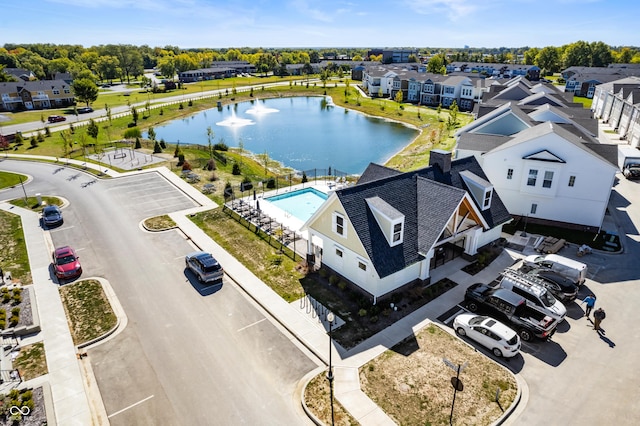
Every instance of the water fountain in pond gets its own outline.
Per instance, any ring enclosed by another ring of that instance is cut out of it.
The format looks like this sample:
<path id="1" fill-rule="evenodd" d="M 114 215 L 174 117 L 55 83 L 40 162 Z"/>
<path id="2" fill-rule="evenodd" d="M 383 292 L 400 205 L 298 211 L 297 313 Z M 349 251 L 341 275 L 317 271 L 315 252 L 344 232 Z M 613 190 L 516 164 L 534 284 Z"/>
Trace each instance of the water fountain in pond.
<path id="1" fill-rule="evenodd" d="M 279 110 L 278 109 L 266 107 L 262 104 L 258 103 L 252 107 L 247 110 L 246 113 L 249 114 L 255 115 L 272 113 L 279 112 Z"/>
<path id="2" fill-rule="evenodd" d="M 215 123 L 219 126 L 230 127 L 242 127 L 255 124 L 254 120 L 249 119 L 245 119 L 236 117 L 234 110 L 231 110 L 232 116 L 222 121 Z"/>

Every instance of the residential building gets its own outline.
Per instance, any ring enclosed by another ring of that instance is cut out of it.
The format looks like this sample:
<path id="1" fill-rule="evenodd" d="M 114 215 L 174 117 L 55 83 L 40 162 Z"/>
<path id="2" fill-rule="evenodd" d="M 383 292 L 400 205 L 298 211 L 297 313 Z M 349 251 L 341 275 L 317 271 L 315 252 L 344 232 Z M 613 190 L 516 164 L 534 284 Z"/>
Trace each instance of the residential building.
<path id="1" fill-rule="evenodd" d="M 452 62 L 446 65 L 447 73 L 450 74 L 456 72 L 478 73 L 490 77 L 510 78 L 520 76 L 526 77 L 528 80 L 537 81 L 540 77 L 540 68 L 534 65 L 514 64 L 487 63 L 479 62 Z"/>
<path id="2" fill-rule="evenodd" d="M 479 248 L 500 238 L 503 225 L 512 219 L 474 156 L 452 161 L 450 152 L 435 150 L 431 152 L 429 167 L 405 173 L 371 163 L 356 185 L 336 190 L 306 223 L 303 227 L 309 234 L 307 252 L 311 263 L 331 269 L 372 299 L 373 303 L 401 288 L 413 285 L 423 285 L 430 282 L 431 270 L 458 256 L 474 258 Z"/>
<path id="3" fill-rule="evenodd" d="M 182 82 L 195 82 L 200 81 L 234 77 L 240 73 L 255 73 L 256 69 L 255 66 L 245 61 L 214 61 L 211 66 L 211 67 L 193 70 L 189 70 L 178 73 L 179 80 Z"/>
<path id="4" fill-rule="evenodd" d="M 636 147 L 640 147 L 640 77 L 631 76 L 613 81 L 608 83 L 598 85 L 595 90 L 592 105 L 592 109 L 595 117 L 612 126 L 620 137 L 620 139 L 627 140 L 629 145 Z"/>
<path id="5" fill-rule="evenodd" d="M 583 230 L 598 231 L 602 225 L 617 170 L 617 146 L 599 144 L 595 138 L 589 136 L 587 130 L 567 121 L 571 116 L 561 114 L 561 109 L 543 105 L 534 113 L 527 115 L 513 109 L 509 115 L 498 109 L 479 123 L 473 122 L 458 135 L 456 154 L 458 158 L 473 156 L 477 159 L 510 213 L 514 216 L 531 222 Z M 542 121 L 555 116 L 559 124 L 547 120 L 531 127 L 532 116 Z"/>
<path id="6" fill-rule="evenodd" d="M 75 104 L 75 98 L 69 84 L 63 80 L 39 80 L 35 81 L 4 82 L 0 84 L 0 92 L 1 110 L 6 111 L 11 111 L 34 110 L 56 108 L 70 106 Z"/>

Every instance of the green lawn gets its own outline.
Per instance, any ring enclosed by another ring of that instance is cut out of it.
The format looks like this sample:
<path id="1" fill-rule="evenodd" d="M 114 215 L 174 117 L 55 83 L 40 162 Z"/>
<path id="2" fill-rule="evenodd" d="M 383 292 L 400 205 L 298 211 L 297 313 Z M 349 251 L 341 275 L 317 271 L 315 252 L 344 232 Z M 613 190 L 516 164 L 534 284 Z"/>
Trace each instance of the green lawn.
<path id="1" fill-rule="evenodd" d="M 27 180 L 27 176 L 20 174 L 13 173 L 4 171 L 0 171 L 0 189 L 11 187 L 20 184 L 20 179 L 21 177 L 23 182 Z"/>

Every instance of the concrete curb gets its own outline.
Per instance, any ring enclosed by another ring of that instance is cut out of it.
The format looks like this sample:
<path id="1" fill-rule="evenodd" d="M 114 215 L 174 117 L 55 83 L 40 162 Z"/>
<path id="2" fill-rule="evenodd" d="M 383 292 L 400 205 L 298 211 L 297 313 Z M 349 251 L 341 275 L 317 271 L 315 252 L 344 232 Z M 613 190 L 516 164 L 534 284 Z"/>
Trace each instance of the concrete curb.
<path id="1" fill-rule="evenodd" d="M 106 340 L 113 337 L 122 331 L 126 326 L 128 322 L 128 318 L 108 280 L 100 277 L 92 277 L 84 279 L 86 280 L 92 279 L 100 282 L 104 292 L 117 319 L 116 325 L 111 329 L 102 335 L 87 342 L 76 345 L 76 349 L 89 349 Z"/>
<path id="2" fill-rule="evenodd" d="M 304 393 L 311 380 L 312 380 L 319 374 L 325 370 L 326 367 L 320 366 L 306 374 L 299 382 L 296 392 L 301 401 L 301 405 L 304 411 L 313 423 L 318 426 L 324 426 L 324 423 L 319 419 L 314 414 L 305 403 Z"/>

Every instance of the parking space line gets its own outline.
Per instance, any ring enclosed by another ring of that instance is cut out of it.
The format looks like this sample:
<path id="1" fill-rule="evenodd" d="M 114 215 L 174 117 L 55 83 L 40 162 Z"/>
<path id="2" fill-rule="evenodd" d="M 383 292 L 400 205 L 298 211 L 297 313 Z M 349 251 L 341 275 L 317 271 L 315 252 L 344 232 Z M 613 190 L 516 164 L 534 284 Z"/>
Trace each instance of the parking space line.
<path id="1" fill-rule="evenodd" d="M 144 402 L 154 397 L 154 395 L 150 395 L 150 396 L 133 404 L 107 416 L 109 418 L 110 418 L 119 414 Z"/>
<path id="2" fill-rule="evenodd" d="M 262 319 L 255 322 L 239 329 L 237 331 L 239 332 L 244 330 L 248 328 L 258 324 L 266 320 L 266 318 L 262 318 Z"/>

